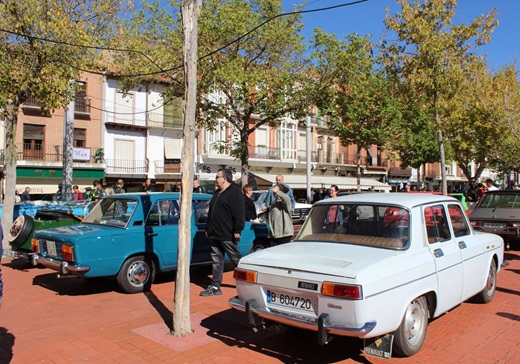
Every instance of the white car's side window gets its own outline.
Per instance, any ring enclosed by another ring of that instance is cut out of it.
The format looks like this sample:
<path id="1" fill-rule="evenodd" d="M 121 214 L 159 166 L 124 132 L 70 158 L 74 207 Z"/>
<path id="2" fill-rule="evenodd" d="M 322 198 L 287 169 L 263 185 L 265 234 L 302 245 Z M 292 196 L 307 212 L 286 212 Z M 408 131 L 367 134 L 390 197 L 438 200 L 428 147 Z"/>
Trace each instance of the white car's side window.
<path id="1" fill-rule="evenodd" d="M 424 208 L 424 214 L 427 234 L 428 238 L 428 242 L 431 244 L 433 243 L 446 241 L 451 239 L 451 235 L 449 227 L 445 210 L 443 205 L 435 205 Z"/>
<path id="2" fill-rule="evenodd" d="M 465 212 L 461 208 L 459 205 L 455 204 L 448 205 L 448 210 L 454 234 L 455 237 L 459 237 L 471 234 L 470 233 L 470 229 L 464 216 Z"/>

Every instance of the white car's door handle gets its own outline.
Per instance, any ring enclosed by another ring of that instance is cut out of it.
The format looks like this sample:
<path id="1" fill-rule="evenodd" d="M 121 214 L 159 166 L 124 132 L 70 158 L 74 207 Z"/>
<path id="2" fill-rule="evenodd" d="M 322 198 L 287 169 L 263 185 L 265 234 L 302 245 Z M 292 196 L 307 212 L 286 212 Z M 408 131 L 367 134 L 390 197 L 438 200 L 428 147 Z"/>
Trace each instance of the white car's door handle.
<path id="1" fill-rule="evenodd" d="M 458 245 L 460 249 L 464 249 L 468 247 L 467 246 L 464 241 L 460 241 L 459 240 Z"/>
<path id="2" fill-rule="evenodd" d="M 438 248 L 433 251 L 434 255 L 436 258 L 440 258 L 440 257 L 444 256 L 444 254 L 442 250 L 443 249 Z"/>

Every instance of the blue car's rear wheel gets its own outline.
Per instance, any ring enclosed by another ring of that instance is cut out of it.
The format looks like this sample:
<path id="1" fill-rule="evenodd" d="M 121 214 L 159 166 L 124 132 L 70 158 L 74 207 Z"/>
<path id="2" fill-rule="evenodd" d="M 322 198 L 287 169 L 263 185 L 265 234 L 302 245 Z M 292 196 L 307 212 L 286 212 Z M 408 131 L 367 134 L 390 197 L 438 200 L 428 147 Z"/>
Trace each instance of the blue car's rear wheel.
<path id="1" fill-rule="evenodd" d="M 124 292 L 131 293 L 138 293 L 150 290 L 150 289 L 155 277 L 155 266 L 153 260 L 144 256 L 135 256 L 127 259 L 122 266 L 117 276 L 117 281 L 119 286 Z"/>

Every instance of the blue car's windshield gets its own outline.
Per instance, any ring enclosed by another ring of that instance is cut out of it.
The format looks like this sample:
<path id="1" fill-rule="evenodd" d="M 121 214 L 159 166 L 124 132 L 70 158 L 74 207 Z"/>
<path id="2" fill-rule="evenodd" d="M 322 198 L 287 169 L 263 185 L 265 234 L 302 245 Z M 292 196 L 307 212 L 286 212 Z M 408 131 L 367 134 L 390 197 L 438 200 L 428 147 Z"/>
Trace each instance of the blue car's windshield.
<path id="1" fill-rule="evenodd" d="M 83 223 L 98 224 L 120 227 L 125 227 L 130 219 L 134 211 L 137 204 L 136 200 L 128 198 L 106 198 L 99 201 L 83 221 Z"/>

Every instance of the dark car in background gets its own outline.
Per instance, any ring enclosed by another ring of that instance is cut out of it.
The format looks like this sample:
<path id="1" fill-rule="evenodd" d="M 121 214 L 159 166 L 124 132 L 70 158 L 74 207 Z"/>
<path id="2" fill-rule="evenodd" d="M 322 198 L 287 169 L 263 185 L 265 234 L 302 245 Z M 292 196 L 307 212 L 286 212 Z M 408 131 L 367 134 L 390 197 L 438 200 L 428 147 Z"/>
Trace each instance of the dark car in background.
<path id="1" fill-rule="evenodd" d="M 506 243 L 514 241 L 520 241 L 520 190 L 499 190 L 497 191 L 490 191 L 485 194 L 471 213 L 469 217 L 472 225 L 474 229 L 497 234 L 503 237 Z"/>

